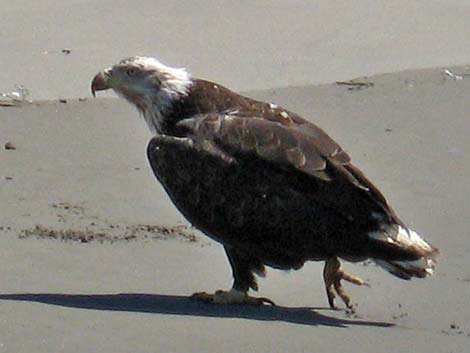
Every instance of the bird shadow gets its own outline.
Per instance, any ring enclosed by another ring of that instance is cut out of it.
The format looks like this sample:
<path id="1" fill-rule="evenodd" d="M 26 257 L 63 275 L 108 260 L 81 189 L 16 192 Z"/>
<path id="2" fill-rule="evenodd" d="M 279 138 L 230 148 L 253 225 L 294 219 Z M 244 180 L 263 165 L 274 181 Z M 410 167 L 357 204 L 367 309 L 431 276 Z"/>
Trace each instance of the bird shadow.
<path id="1" fill-rule="evenodd" d="M 260 306 L 248 305 L 211 304 L 195 300 L 185 296 L 153 294 L 133 293 L 111 294 L 67 294 L 45 293 L 20 293 L 18 294 L 0 294 L 0 300 L 7 300 L 35 302 L 66 307 L 97 310 L 178 315 L 187 316 L 229 318 L 237 318 L 261 321 L 275 321 L 314 326 L 327 326 L 340 327 L 357 326 L 390 327 L 395 325 L 391 323 L 360 320 L 344 319 L 326 316 L 317 312 L 320 308 L 271 306 L 265 305 Z"/>

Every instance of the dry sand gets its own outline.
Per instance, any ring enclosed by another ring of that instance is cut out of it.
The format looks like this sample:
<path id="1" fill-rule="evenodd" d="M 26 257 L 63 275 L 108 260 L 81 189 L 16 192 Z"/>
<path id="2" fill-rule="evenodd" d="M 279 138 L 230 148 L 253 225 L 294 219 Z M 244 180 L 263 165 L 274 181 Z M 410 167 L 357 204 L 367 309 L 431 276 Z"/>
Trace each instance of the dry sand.
<path id="1" fill-rule="evenodd" d="M 187 66 L 200 77 L 214 78 L 237 90 L 248 90 L 325 83 L 362 76 L 409 69 L 468 64 L 470 54 L 470 2 L 466 0 L 363 0 L 343 1 L 321 0 L 258 1 L 206 0 L 195 1 L 181 0 L 102 0 L 98 1 L 84 0 L 19 0 L 11 1 L 3 0 L 0 9 L 1 18 L 0 25 L 0 92 L 12 89 L 15 84 L 22 84 L 29 88 L 33 99 L 77 98 L 89 95 L 89 79 L 98 69 L 130 55 L 155 55 L 170 64 Z"/>
<path id="2" fill-rule="evenodd" d="M 444 67 L 470 61 L 470 49 L 467 40 L 469 7 L 466 1 L 395 1 L 393 6 L 365 0 L 357 5 L 328 5 L 330 1 L 319 1 L 316 6 L 293 0 L 295 9 L 276 1 L 274 5 L 212 5 L 207 0 L 197 7 L 177 1 L 157 6 L 143 0 L 136 8 L 123 1 L 69 1 L 64 4 L 43 0 L 32 5 L 20 0 L 8 5 L 9 17 L 2 24 L 0 51 L 9 68 L 0 72 L 0 91 L 7 91 L 15 82 L 27 85 L 33 98 L 49 99 L 18 107 L 0 107 L 0 352 L 257 352 L 466 352 L 470 344 L 470 259 L 469 222 L 470 76 L 459 80 L 443 73 Z M 287 273 L 270 270 L 266 279 L 260 280 L 260 295 L 271 297 L 280 307 L 217 306 L 192 302 L 185 297 L 195 291 L 210 291 L 231 286 L 231 273 L 222 248 L 187 225 L 153 177 L 144 155 L 149 135 L 134 109 L 114 98 L 87 99 L 90 78 L 99 69 L 124 56 L 157 52 L 169 62 L 187 65 L 197 73 L 301 113 L 325 129 L 349 152 L 355 162 L 383 191 L 404 220 L 442 250 L 436 275 L 426 280 L 400 281 L 374 265 L 346 264 L 347 270 L 369 281 L 371 288 L 346 286 L 358 305 L 357 316 L 328 309 L 321 277 L 322 263 L 309 263 L 300 271 Z M 333 83 L 319 86 L 315 83 L 348 79 L 355 76 L 437 65 L 443 68 L 408 71 L 359 79 L 374 84 L 357 88 Z M 124 27 L 124 20 L 152 10 L 158 19 Z M 202 14 L 205 4 L 226 16 Z M 451 67 L 453 73 L 470 74 L 470 68 Z M 182 28 L 168 18 L 168 13 L 181 18 Z M 68 46 L 73 50 L 68 54 L 59 51 Z M 59 102 L 57 97 L 67 97 L 66 103 Z"/>

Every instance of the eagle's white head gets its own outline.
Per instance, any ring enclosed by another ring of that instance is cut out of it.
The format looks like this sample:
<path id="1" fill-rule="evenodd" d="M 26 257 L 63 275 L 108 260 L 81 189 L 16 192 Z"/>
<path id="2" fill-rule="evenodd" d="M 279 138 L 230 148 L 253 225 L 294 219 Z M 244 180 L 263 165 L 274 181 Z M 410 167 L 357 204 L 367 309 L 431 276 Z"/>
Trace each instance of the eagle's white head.
<path id="1" fill-rule="evenodd" d="M 97 74 L 92 81 L 91 90 L 94 96 L 96 91 L 111 89 L 131 103 L 136 106 L 145 119 L 150 129 L 154 133 L 162 133 L 162 125 L 165 113 L 175 101 L 188 94 L 189 89 L 192 83 L 191 75 L 186 69 L 169 67 L 163 64 L 156 59 L 151 57 L 140 57 L 136 56 L 122 60 L 117 64 Z"/>

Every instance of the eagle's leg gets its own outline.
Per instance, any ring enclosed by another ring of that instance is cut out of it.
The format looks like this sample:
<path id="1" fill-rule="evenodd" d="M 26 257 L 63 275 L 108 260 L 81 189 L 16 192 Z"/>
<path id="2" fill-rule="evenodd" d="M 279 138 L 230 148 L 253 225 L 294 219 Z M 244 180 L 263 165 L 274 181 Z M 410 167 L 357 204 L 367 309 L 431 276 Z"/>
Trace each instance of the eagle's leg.
<path id="1" fill-rule="evenodd" d="M 335 308 L 334 300 L 336 296 L 335 293 L 342 299 L 348 309 L 353 309 L 353 305 L 351 304 L 351 300 L 349 296 L 345 291 L 341 283 L 343 279 L 347 281 L 357 285 L 362 285 L 366 283 L 363 280 L 347 273 L 342 269 L 340 262 L 337 257 L 332 257 L 326 261 L 323 273 L 326 290 L 329 303 L 331 308 Z"/>
<path id="2" fill-rule="evenodd" d="M 247 294 L 249 289 L 257 290 L 258 288 L 253 272 L 255 272 L 259 275 L 264 276 L 265 272 L 264 265 L 255 258 L 246 255 L 241 252 L 226 246 L 225 248 L 233 273 L 234 281 L 232 289 L 228 291 L 218 290 L 214 294 L 210 294 L 203 292 L 193 294 L 192 298 L 203 301 L 221 304 L 248 304 L 261 305 L 266 304 L 275 305 L 274 302 L 267 298 L 261 297 L 252 297 Z"/>

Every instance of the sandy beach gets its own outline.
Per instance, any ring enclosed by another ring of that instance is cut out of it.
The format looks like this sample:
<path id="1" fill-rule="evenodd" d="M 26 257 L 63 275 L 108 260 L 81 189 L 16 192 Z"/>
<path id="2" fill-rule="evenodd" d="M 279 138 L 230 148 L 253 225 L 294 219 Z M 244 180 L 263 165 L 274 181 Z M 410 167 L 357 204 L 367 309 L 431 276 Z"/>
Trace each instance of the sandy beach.
<path id="1" fill-rule="evenodd" d="M 363 2 L 347 5 L 320 0 L 314 5 L 307 1 L 239 3 L 203 1 L 196 3 L 141 1 L 134 7 L 123 1 L 38 1 L 33 5 L 20 0 L 3 7 L 8 16 L 0 25 L 0 66 L 0 92 L 10 93 L 19 83 L 28 89 L 31 103 L 0 107 L 0 352 L 243 352 L 465 352 L 470 343 L 470 242 L 468 238 L 469 221 L 470 79 L 469 6 L 466 1 Z M 216 81 L 258 99 L 270 101 L 303 115 L 326 130 L 351 155 L 354 163 L 382 190 L 403 220 L 441 250 L 436 275 L 425 280 L 401 281 L 372 264 L 345 264 L 348 271 L 367 280 L 371 287 L 346 286 L 358 308 L 354 315 L 328 309 L 321 275 L 324 263 L 308 263 L 300 271 L 284 272 L 269 269 L 266 278 L 259 281 L 261 295 L 276 301 L 278 307 L 219 306 L 191 301 L 187 297 L 195 291 L 212 291 L 231 286 L 231 272 L 222 247 L 192 228 L 176 210 L 150 171 L 144 150 L 151 135 L 133 107 L 107 93 L 93 100 L 88 89 L 94 73 L 122 58 L 137 54 L 157 55 L 168 64 L 188 67 L 195 75 Z M 354 79 L 362 85 L 337 84 Z"/>

